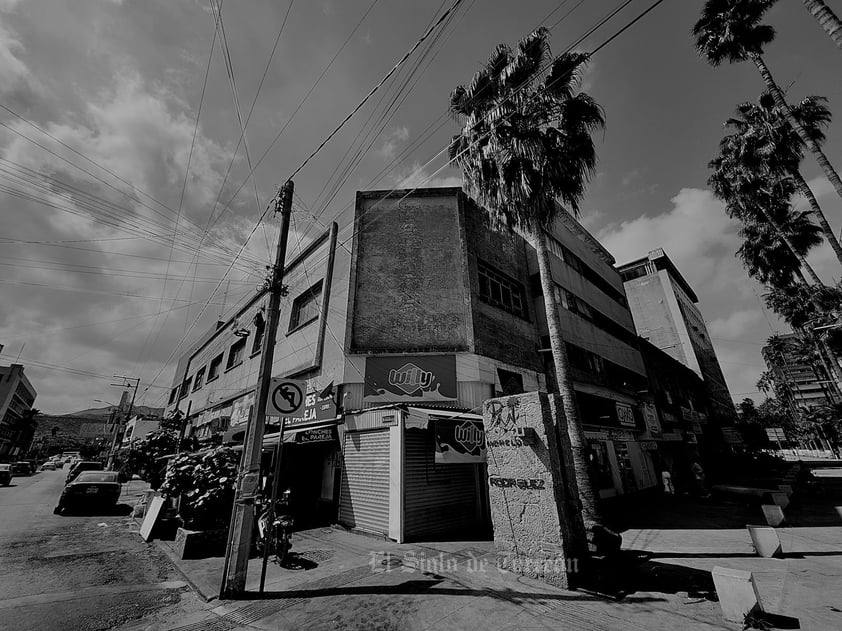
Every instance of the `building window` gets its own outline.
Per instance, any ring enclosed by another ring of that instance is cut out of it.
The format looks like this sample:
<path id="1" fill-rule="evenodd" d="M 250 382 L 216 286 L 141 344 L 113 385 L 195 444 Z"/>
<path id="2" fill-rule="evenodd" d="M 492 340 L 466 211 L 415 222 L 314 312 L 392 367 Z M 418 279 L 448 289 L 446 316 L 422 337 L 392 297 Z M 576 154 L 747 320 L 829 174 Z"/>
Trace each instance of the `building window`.
<path id="1" fill-rule="evenodd" d="M 169 399 L 168 404 L 169 405 L 173 404 L 176 400 L 178 395 L 179 389 L 178 387 L 175 387 L 171 390 Z"/>
<path id="2" fill-rule="evenodd" d="M 479 282 L 479 295 L 480 299 L 524 319 L 527 319 L 525 292 L 522 284 L 479 261 L 477 263 Z"/>
<path id="3" fill-rule="evenodd" d="M 256 354 L 262 350 L 262 346 L 265 330 L 266 323 L 262 313 L 258 311 L 254 318 L 255 330 L 255 334 L 251 352 L 252 354 Z"/>
<path id="4" fill-rule="evenodd" d="M 293 302 L 289 326 L 289 332 L 303 326 L 317 319 L 319 315 L 319 301 L 322 290 L 322 280 L 315 284 L 315 285 L 298 296 Z"/>
<path id="5" fill-rule="evenodd" d="M 185 398 L 188 394 L 190 390 L 190 385 L 193 377 L 189 377 L 183 381 L 180 392 L 179 399 Z"/>
<path id="6" fill-rule="evenodd" d="M 204 376 L 206 371 L 206 367 L 202 367 L 195 375 L 195 381 L 193 387 L 193 392 L 197 391 L 202 388 Z"/>
<path id="7" fill-rule="evenodd" d="M 223 354 L 221 353 L 210 362 L 208 372 L 207 382 L 209 382 L 217 378 L 218 378 L 223 358 Z"/>
<path id="8" fill-rule="evenodd" d="M 242 363 L 245 354 L 246 338 L 241 338 L 232 345 L 229 351 L 228 360 L 226 366 L 226 370 L 229 370 L 237 366 Z"/>

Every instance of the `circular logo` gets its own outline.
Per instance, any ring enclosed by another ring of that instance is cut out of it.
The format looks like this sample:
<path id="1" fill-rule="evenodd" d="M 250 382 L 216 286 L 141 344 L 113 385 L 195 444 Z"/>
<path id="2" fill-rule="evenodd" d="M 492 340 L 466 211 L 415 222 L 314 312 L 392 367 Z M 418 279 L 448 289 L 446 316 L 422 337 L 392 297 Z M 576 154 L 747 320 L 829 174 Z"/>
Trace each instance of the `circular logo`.
<path id="1" fill-rule="evenodd" d="M 301 406 L 303 398 L 303 392 L 297 384 L 286 382 L 278 385 L 272 392 L 272 403 L 279 412 L 283 414 L 289 414 L 298 410 Z"/>

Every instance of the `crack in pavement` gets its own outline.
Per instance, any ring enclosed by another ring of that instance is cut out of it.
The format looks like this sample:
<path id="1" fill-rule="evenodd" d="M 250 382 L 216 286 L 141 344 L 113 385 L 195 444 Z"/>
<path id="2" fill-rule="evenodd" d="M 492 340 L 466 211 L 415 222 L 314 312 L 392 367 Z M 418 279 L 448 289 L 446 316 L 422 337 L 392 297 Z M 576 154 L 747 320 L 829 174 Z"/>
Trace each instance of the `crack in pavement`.
<path id="1" fill-rule="evenodd" d="M 73 591 L 45 593 L 22 596 L 8 599 L 0 600 L 0 610 L 74 600 L 110 595 L 160 590 L 180 589 L 187 587 L 187 582 L 178 580 L 156 583 L 132 585 L 111 585 L 80 588 Z"/>

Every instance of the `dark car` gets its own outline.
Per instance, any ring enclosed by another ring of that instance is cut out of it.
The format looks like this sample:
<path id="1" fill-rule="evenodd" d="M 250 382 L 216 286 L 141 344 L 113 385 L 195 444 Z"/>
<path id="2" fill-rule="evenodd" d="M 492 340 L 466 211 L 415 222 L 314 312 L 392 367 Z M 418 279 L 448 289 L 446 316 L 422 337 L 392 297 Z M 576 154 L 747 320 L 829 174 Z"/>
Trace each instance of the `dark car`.
<path id="1" fill-rule="evenodd" d="M 98 461 L 77 461 L 71 468 L 66 479 L 66 484 L 71 483 L 81 473 L 85 471 L 102 471 L 103 467 L 102 463 Z"/>
<path id="2" fill-rule="evenodd" d="M 111 510 L 117 505 L 121 492 L 121 485 L 118 480 L 118 473 L 114 471 L 81 471 L 76 479 L 66 485 L 53 512 L 60 515 L 71 508 L 89 508 L 103 507 Z"/>
<path id="3" fill-rule="evenodd" d="M 13 475 L 10 464 L 0 463 L 0 484 L 5 486 L 9 486 Z"/>
<path id="4" fill-rule="evenodd" d="M 19 461 L 11 464 L 11 468 L 13 475 L 21 476 L 22 475 L 27 476 L 32 474 L 32 469 L 29 462 L 23 461 Z"/>

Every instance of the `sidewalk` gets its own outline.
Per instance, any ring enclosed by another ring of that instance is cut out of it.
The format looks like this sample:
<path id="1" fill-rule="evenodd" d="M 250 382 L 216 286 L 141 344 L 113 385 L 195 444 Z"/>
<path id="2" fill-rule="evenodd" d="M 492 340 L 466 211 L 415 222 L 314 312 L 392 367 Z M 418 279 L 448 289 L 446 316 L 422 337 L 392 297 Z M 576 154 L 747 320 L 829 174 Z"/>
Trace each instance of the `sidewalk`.
<path id="1" fill-rule="evenodd" d="M 156 541 L 196 590 L 210 601 L 206 610 L 182 620 L 132 627 L 149 631 L 261 629 L 482 629 L 486 631 L 513 629 L 665 630 L 740 629 L 739 625 L 724 622 L 715 596 L 710 572 L 715 565 L 753 571 L 765 610 L 800 619 L 800 629 L 826 630 L 842 627 L 842 607 L 838 606 L 842 588 L 842 527 L 830 525 L 778 529 L 786 558 L 766 559 L 755 556 L 746 528 L 729 527 L 736 517 L 743 520 L 755 508 L 685 504 L 667 506 L 655 527 L 652 515 L 637 515 L 646 525 L 623 528 L 625 564 L 616 566 L 609 580 L 626 594 L 619 600 L 581 591 L 566 591 L 498 570 L 491 541 L 472 541 L 395 544 L 327 527 L 294 534 L 293 550 L 298 560 L 297 569 L 288 569 L 269 562 L 265 594 L 257 595 L 261 560 L 251 560 L 248 575 L 249 601 L 217 601 L 222 571 L 222 558 L 183 561 L 174 557 L 172 542 Z M 808 505 L 800 511 L 804 516 L 842 510 L 825 498 L 821 511 Z M 688 527 L 696 517 L 701 527 Z"/>

